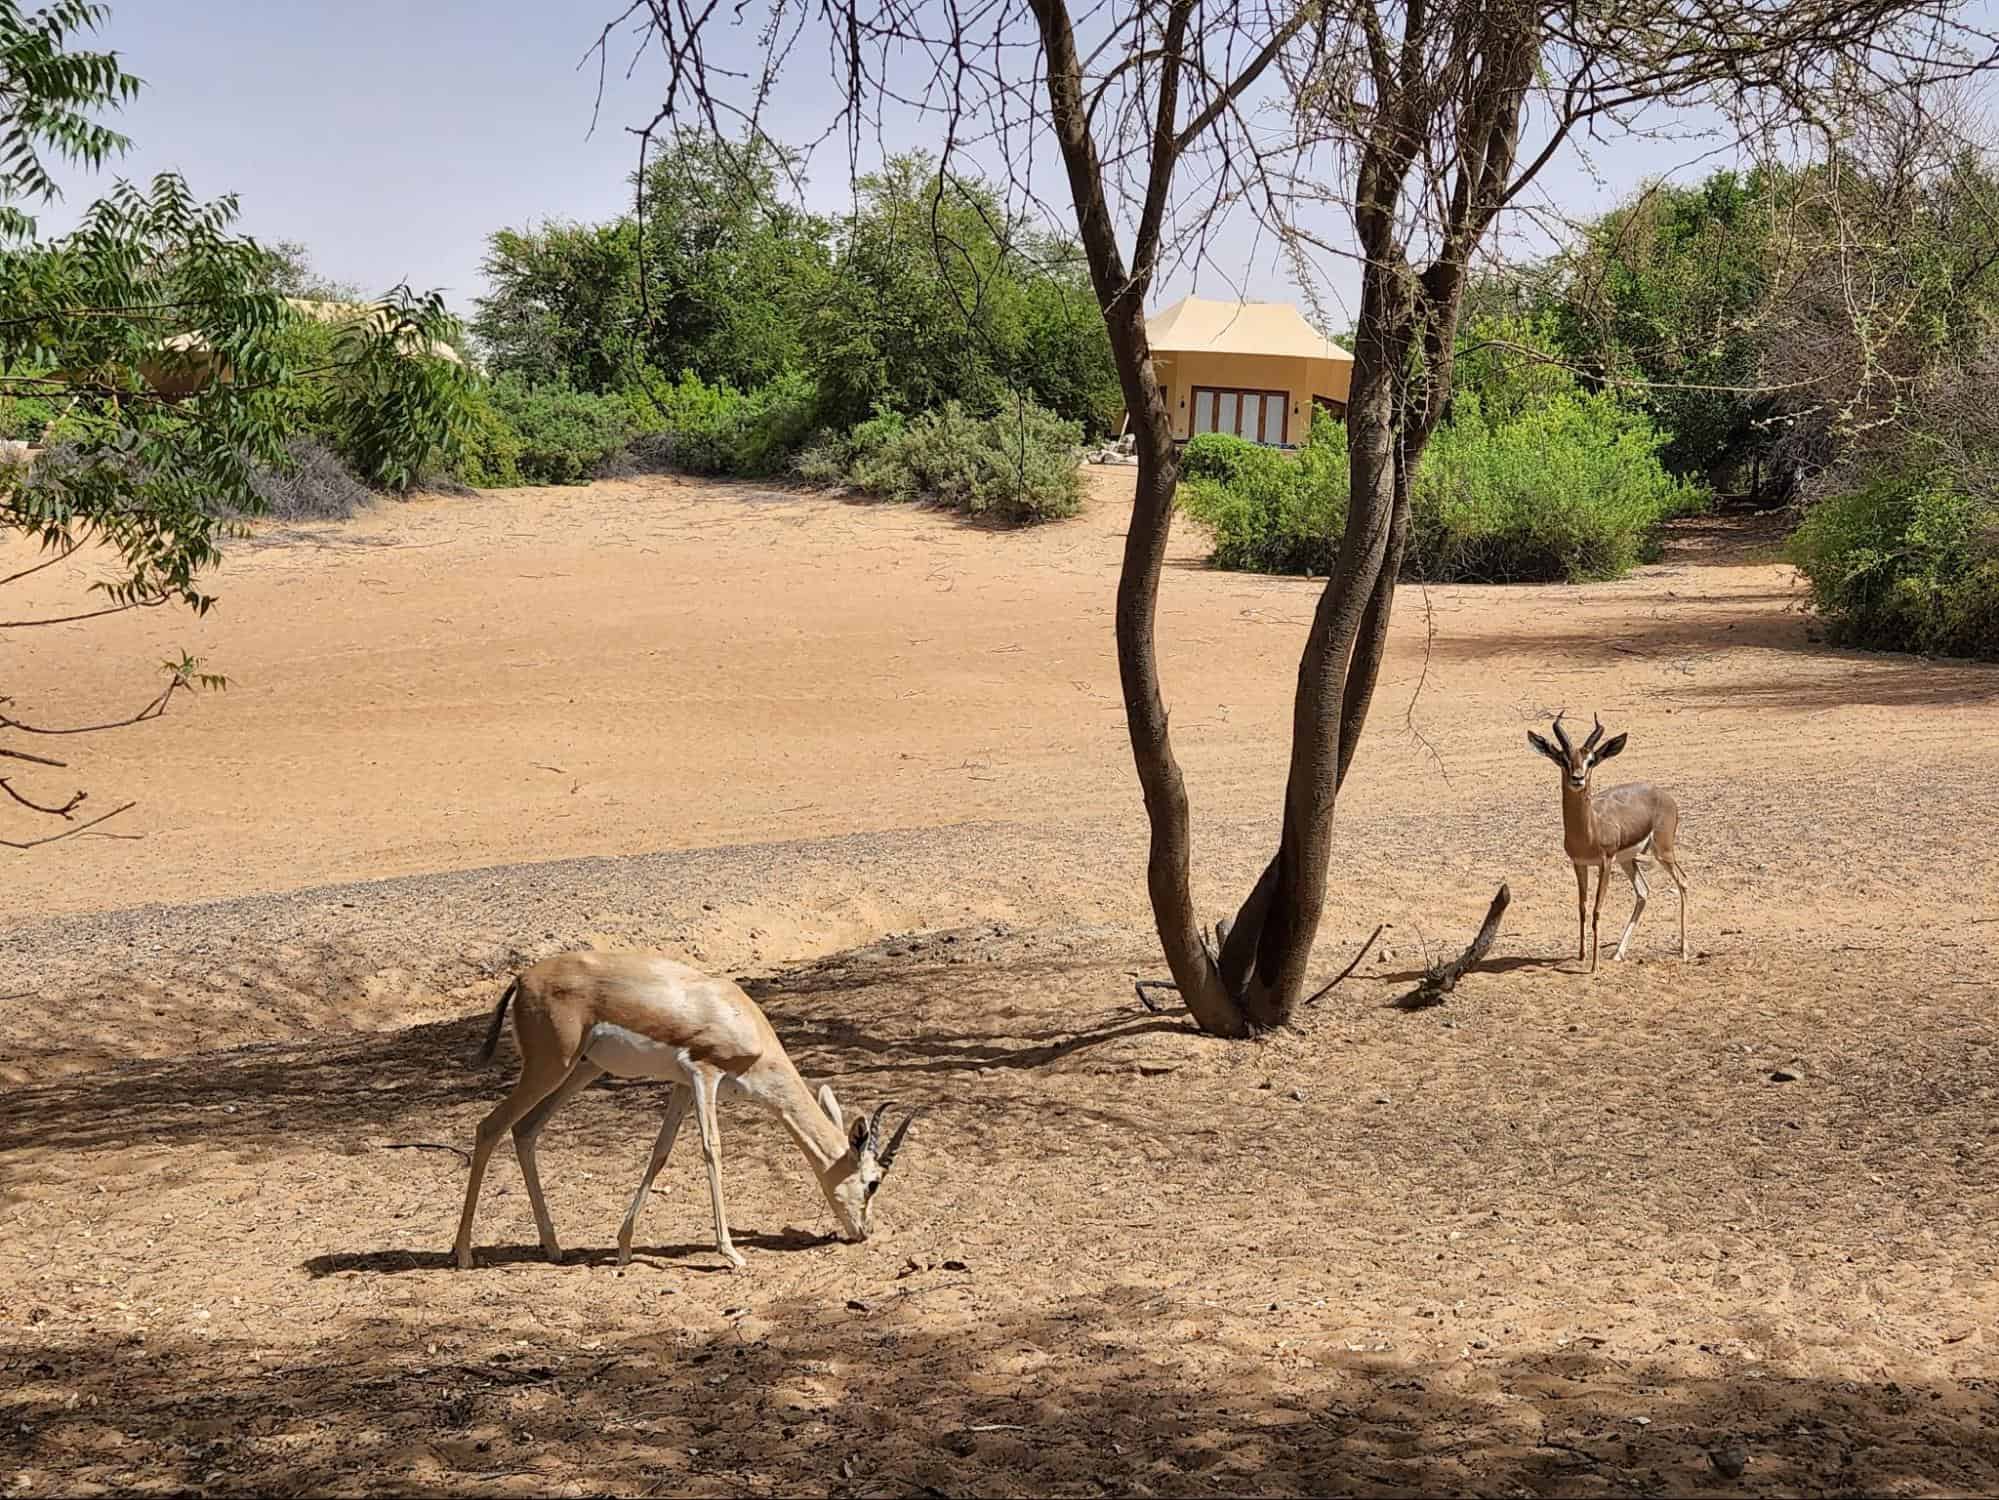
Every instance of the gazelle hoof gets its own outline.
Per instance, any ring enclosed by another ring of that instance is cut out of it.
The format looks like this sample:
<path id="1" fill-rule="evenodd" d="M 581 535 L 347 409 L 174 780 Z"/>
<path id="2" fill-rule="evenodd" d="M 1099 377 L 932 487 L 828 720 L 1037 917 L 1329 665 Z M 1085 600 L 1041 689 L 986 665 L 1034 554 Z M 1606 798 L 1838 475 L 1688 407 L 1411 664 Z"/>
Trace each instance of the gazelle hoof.
<path id="1" fill-rule="evenodd" d="M 457 1270 L 470 1270 L 474 1268 L 474 1261 L 470 1248 L 461 1248 L 454 1251 L 454 1263 Z"/>
<path id="2" fill-rule="evenodd" d="M 747 1268 L 747 1262 L 743 1256 L 731 1248 L 720 1252 L 728 1263 L 732 1272 L 745 1272 Z"/>

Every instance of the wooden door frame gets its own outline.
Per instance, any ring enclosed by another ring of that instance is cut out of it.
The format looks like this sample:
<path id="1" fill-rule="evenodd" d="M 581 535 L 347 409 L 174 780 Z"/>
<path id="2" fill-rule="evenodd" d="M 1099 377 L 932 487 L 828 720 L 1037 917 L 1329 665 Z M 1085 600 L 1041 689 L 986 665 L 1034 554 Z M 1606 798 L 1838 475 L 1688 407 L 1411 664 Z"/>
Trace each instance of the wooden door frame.
<path id="1" fill-rule="evenodd" d="M 1243 397 L 1276 398 L 1279 404 L 1280 418 L 1280 434 L 1277 446 L 1288 446 L 1288 428 L 1290 397 L 1289 391 L 1265 389 L 1192 385 L 1190 391 L 1189 437 L 1196 436 L 1200 397 L 1204 392 L 1217 396 L 1217 419 L 1219 415 L 1221 397 L 1232 397 L 1236 399 L 1234 430 L 1239 432 L 1241 425 L 1241 405 Z M 1260 430 L 1259 435 L 1251 440 L 1264 443 Z"/>

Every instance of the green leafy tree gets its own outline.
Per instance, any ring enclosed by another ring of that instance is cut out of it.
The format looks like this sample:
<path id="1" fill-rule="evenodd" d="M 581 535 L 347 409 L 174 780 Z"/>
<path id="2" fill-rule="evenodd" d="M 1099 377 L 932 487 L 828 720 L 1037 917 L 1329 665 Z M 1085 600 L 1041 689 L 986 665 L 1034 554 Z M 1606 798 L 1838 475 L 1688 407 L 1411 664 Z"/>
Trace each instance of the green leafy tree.
<path id="1" fill-rule="evenodd" d="M 19 239 L 34 233 L 35 220 L 18 205 L 23 200 L 48 202 L 59 194 L 42 153 L 51 149 L 58 157 L 96 167 L 128 146 L 128 139 L 93 117 L 93 111 L 127 102 L 139 92 L 140 80 L 124 72 L 115 52 L 77 51 L 67 45 L 72 35 L 94 29 L 108 12 L 91 0 L 59 0 L 37 11 L 25 11 L 16 0 L 0 0 L 0 235 Z"/>
<path id="2" fill-rule="evenodd" d="M 642 184 L 643 236 L 636 214 L 596 226 L 546 223 L 533 230 L 501 230 L 491 237 L 484 267 L 492 289 L 480 302 L 473 326 L 495 374 L 515 374 L 535 385 L 563 385 L 594 394 L 644 385 L 649 371 L 671 380 L 687 369 L 712 383 L 752 389 L 801 364 L 800 317 L 813 302 L 827 270 L 826 224 L 786 204 L 778 183 L 791 166 L 774 147 L 748 148 L 689 135 L 675 138 L 645 168 Z"/>
<path id="3" fill-rule="evenodd" d="M 833 275 L 804 322 L 811 366 L 819 381 L 827 420 L 851 426 L 878 408 L 917 414 L 956 400 L 979 412 L 992 412 L 1013 392 L 1025 393 L 1063 418 L 1101 430 L 1123 406 L 1109 344 L 1080 251 L 1072 240 L 1050 234 L 1007 206 L 997 189 L 976 177 L 939 173 L 936 158 L 914 153 L 890 158 L 880 170 L 857 180 L 855 209 L 841 227 Z"/>
<path id="4" fill-rule="evenodd" d="M 612 391 L 627 382 L 635 357 L 642 356 L 637 299 L 637 234 L 630 218 L 597 227 L 549 222 L 530 230 L 503 229 L 491 235 L 483 267 L 491 289 L 478 303 L 472 326 L 493 375 L 513 375 L 534 384 L 557 384 L 591 392 Z"/>
<path id="5" fill-rule="evenodd" d="M 36 240 L 32 218 L 8 200 L 0 245 L 0 395 L 57 412 L 38 460 L 12 453 L 0 467 L 0 530 L 26 538 L 44 555 L 0 573 L 0 591 L 45 587 L 47 571 L 88 546 L 114 563 L 88 601 L 0 611 L 0 645 L 19 632 L 141 608 L 180 605 L 202 614 L 215 602 L 201 584 L 232 521 L 263 508 L 252 482 L 259 466 L 286 467 L 286 438 L 303 389 L 324 382 L 351 406 L 366 401 L 374 478 L 403 483 L 430 450 L 451 445 L 467 376 L 459 367 L 417 356 L 453 326 L 440 300 L 399 291 L 341 335 L 335 357 L 312 367 L 300 362 L 294 335 L 301 320 L 274 285 L 272 251 L 233 231 L 235 199 L 201 202 L 171 173 L 143 189 L 123 182 L 86 210 L 76 231 L 53 241 Z M 0 193 L 44 203 L 58 194 L 43 156 L 94 165 L 126 143 L 90 115 L 131 97 L 138 86 L 111 54 L 71 51 L 71 37 L 103 22 L 103 7 L 63 0 L 32 14 L 0 0 Z M 0 833 L 0 845 L 22 849 L 84 832 L 125 809 L 87 814 L 83 791 L 61 796 L 16 781 L 65 766 L 50 750 L 71 736 L 159 717 L 180 692 L 221 682 L 186 654 L 166 665 L 165 685 L 136 712 L 81 725 L 43 723 L 0 692 L 1 805 L 14 814 L 55 819 L 60 826 L 37 837 Z"/>
<path id="6" fill-rule="evenodd" d="M 796 179 L 797 161 L 771 142 L 745 145 L 682 132 L 645 168 L 643 228 L 645 351 L 653 368 L 672 377 L 690 368 L 708 382 L 750 390 L 803 363 L 800 320 L 825 292 L 830 225 L 788 203 L 784 185 Z"/>
<path id="7" fill-rule="evenodd" d="M 1696 186 L 1652 184 L 1592 225 L 1563 268 L 1564 292 L 1559 303 L 1561 339 L 1581 368 L 1618 383 L 1626 399 L 1644 408 L 1670 436 L 1662 459 L 1676 474 L 1714 479 L 1768 452 L 1770 402 L 1759 381 L 1762 320 L 1772 285 L 1772 237 L 1786 177 L 1774 168 L 1749 172 L 1718 171 Z"/>

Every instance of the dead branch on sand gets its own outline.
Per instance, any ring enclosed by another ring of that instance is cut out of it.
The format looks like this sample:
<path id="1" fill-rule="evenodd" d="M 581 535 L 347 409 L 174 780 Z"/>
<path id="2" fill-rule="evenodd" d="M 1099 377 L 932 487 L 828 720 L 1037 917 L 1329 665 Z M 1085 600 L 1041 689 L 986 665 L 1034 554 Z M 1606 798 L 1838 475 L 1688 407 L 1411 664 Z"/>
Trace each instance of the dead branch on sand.
<path id="1" fill-rule="evenodd" d="M 1505 911 L 1510 901 L 1510 890 L 1503 882 L 1496 893 L 1475 938 L 1459 957 L 1448 964 L 1431 966 L 1415 989 L 1391 1003 L 1398 1009 L 1412 1011 L 1439 1005 L 1469 969 L 1487 955 L 1494 942 Z"/>

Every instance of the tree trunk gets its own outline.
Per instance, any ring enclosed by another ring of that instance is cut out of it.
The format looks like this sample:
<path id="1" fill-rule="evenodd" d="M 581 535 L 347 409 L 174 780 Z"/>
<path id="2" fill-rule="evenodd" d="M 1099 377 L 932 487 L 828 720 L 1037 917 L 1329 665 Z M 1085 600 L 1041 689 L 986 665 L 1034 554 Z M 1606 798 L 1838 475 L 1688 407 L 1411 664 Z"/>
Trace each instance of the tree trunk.
<path id="1" fill-rule="evenodd" d="M 1190 885 L 1190 817 L 1184 779 L 1171 746 L 1168 715 L 1160 690 L 1154 634 L 1158 589 L 1170 535 L 1180 465 L 1167 409 L 1151 359 L 1143 314 L 1171 165 L 1176 89 L 1170 69 L 1161 81 L 1160 140 L 1155 142 L 1155 170 L 1131 268 L 1124 262 L 1082 96 L 1082 67 L 1067 9 L 1055 0 L 1031 0 L 1047 58 L 1050 119 L 1071 185 L 1080 235 L 1118 369 L 1139 462 L 1133 510 L 1127 531 L 1117 594 L 1115 631 L 1127 727 L 1150 829 L 1146 883 L 1164 956 L 1182 997 L 1201 1029 L 1227 1038 L 1247 1035 L 1250 1029 L 1236 1000 L 1223 988 L 1196 915 Z M 1177 67 L 1177 38 L 1192 16 L 1192 0 L 1179 0 L 1173 11 L 1173 67 Z"/>
<path id="2" fill-rule="evenodd" d="M 1352 481 L 1348 524 L 1302 655 L 1293 715 L 1291 756 L 1279 849 L 1231 924 L 1223 924 L 1220 960 L 1208 949 L 1190 892 L 1190 808 L 1160 689 L 1155 643 L 1156 605 L 1180 472 L 1169 417 L 1151 361 L 1143 314 L 1175 155 L 1178 37 L 1192 18 L 1192 0 L 1177 0 L 1169 15 L 1151 179 L 1130 266 L 1122 256 L 1082 95 L 1082 67 L 1067 9 L 1055 0 L 1030 0 L 1041 33 L 1048 71 L 1050 118 L 1076 205 L 1079 233 L 1108 330 L 1136 442 L 1139 472 L 1118 587 L 1115 621 L 1122 697 L 1149 825 L 1148 891 L 1165 959 L 1186 1005 L 1203 1030 L 1226 1037 L 1247 1036 L 1285 1024 L 1301 998 L 1324 904 L 1335 802 L 1364 723 L 1385 645 L 1407 514 L 1406 464 L 1398 418 L 1411 343 L 1408 276 L 1401 258 L 1372 257 L 1363 279 L 1362 312 L 1348 412 Z"/>
<path id="3" fill-rule="evenodd" d="M 1321 595 L 1300 664 L 1293 716 L 1291 757 L 1280 848 L 1228 930 L 1220 966 L 1222 985 L 1240 1004 L 1252 1031 L 1286 1025 L 1302 995 L 1323 909 L 1337 796 L 1358 744 L 1382 660 L 1407 525 L 1407 484 L 1398 428 L 1399 388 L 1410 347 L 1409 321 L 1394 301 L 1401 287 L 1391 271 L 1370 266 L 1364 277 L 1362 311 L 1347 413 L 1351 483 L 1347 526 L 1334 569 Z"/>

